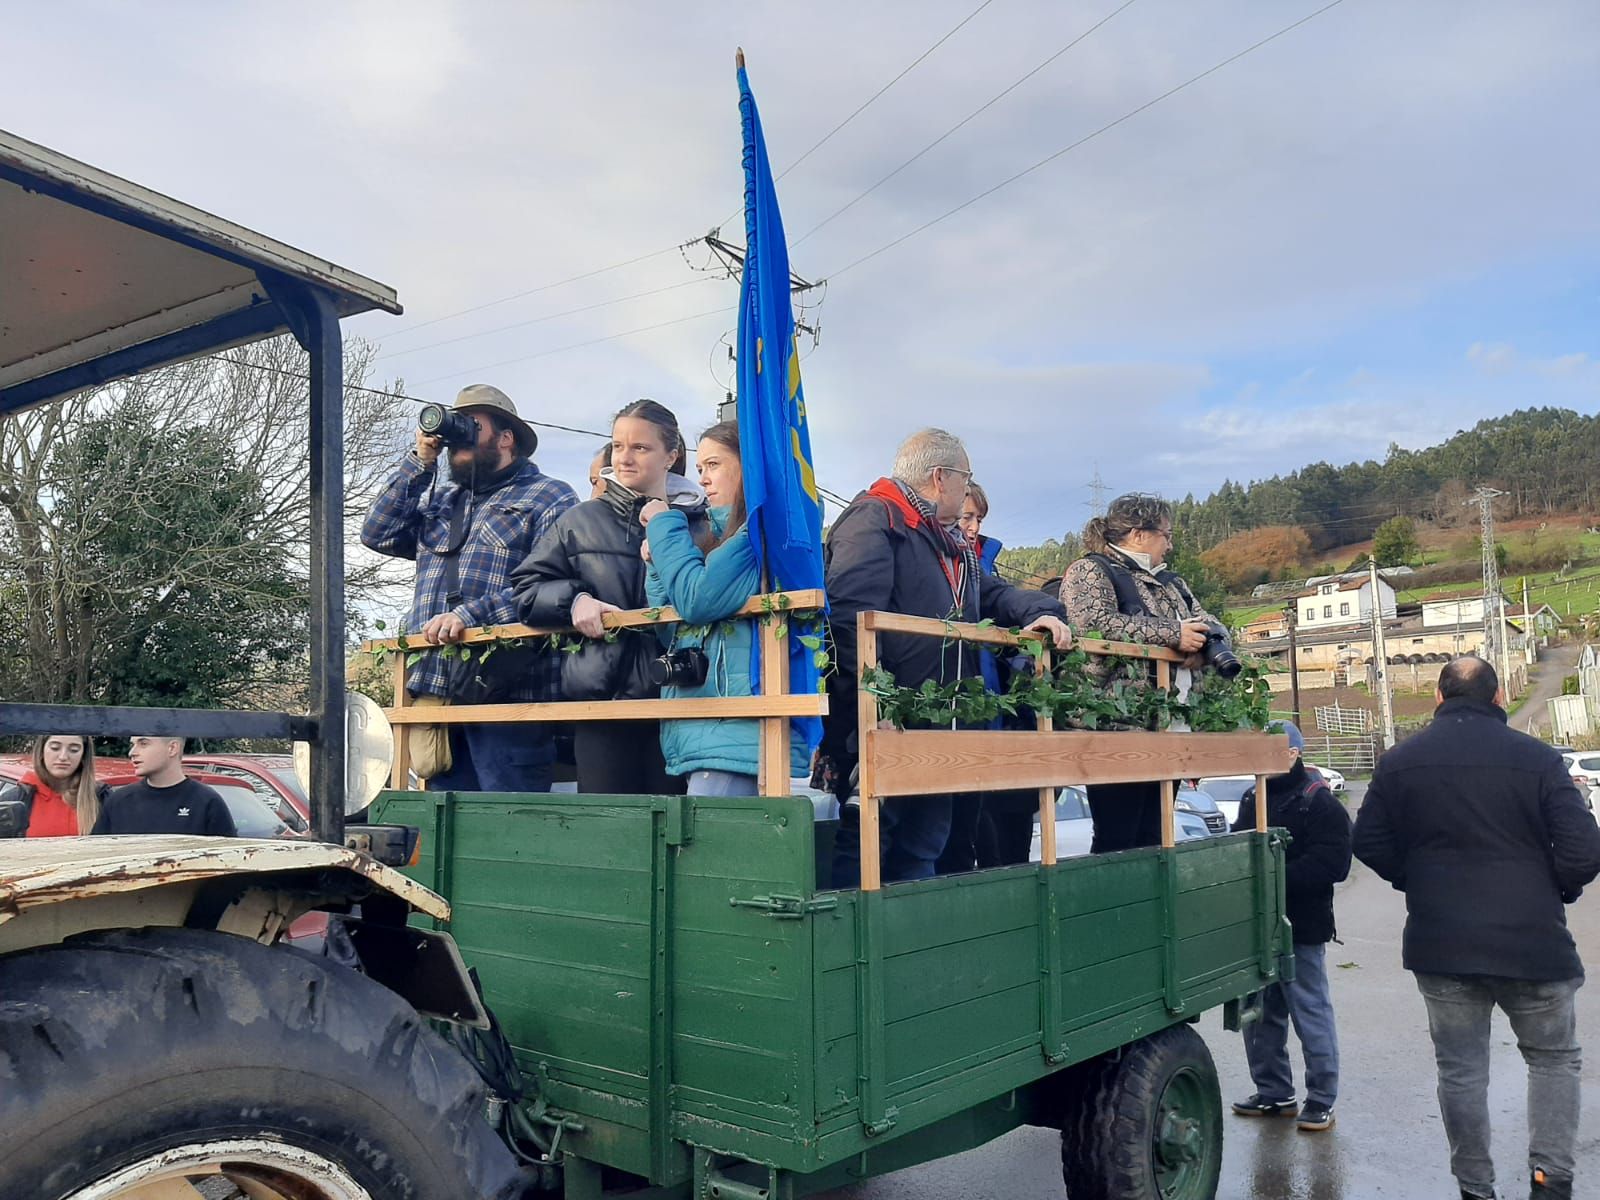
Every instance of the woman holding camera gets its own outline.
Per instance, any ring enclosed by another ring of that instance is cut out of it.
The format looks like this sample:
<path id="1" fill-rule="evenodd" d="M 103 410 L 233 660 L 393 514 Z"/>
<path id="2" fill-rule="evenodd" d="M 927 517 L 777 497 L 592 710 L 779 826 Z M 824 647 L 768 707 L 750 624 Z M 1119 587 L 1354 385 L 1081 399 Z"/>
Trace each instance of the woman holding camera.
<path id="1" fill-rule="evenodd" d="M 1105 639 L 1165 646 L 1188 656 L 1174 678 L 1181 691 L 1187 688 L 1191 671 L 1202 666 L 1201 654 L 1216 620 L 1201 608 L 1187 584 L 1164 564 L 1172 548 L 1172 506 L 1158 497 L 1134 493 L 1114 499 L 1105 516 L 1092 518 L 1083 532 L 1085 554 L 1067 569 L 1060 585 L 1060 597 L 1073 630 L 1092 631 Z M 1087 789 L 1093 824 L 1092 852 L 1098 853 L 1160 843 L 1160 792 L 1158 783 L 1095 785 Z M 1102 658 L 1087 669 L 1098 678 L 1107 680 L 1119 659 Z"/>
<path id="2" fill-rule="evenodd" d="M 91 831 L 110 788 L 96 781 L 93 742 L 85 736 L 52 734 L 36 737 L 32 749 L 31 766 L 16 783 L 0 789 L 0 801 L 22 801 L 26 814 L 22 829 L 16 836 L 35 837 L 75 836 Z"/>
<path id="3" fill-rule="evenodd" d="M 752 676 L 753 625 L 750 620 L 729 620 L 761 587 L 760 567 L 747 530 L 737 423 L 721 422 L 704 431 L 696 453 L 700 482 L 710 505 L 712 540 L 707 549 L 697 543 L 683 515 L 658 502 L 645 506 L 640 519 L 645 523 L 650 561 L 646 586 L 650 604 L 675 607 L 683 620 L 672 632 L 662 664 L 673 674 L 663 685 L 663 696 L 678 698 L 749 696 L 756 693 Z M 660 733 L 668 773 L 686 778 L 690 795 L 758 795 L 759 745 L 758 722 L 753 719 L 664 720 Z M 791 773 L 805 774 L 808 754 L 803 739 L 791 738 Z"/>
<path id="4" fill-rule="evenodd" d="M 611 465 L 603 471 L 604 492 L 568 510 L 511 575 L 520 617 L 531 626 L 573 626 L 584 639 L 577 651 L 562 655 L 561 684 L 566 700 L 651 699 L 660 693 L 651 671 L 660 647 L 647 630 L 607 631 L 605 613 L 645 607 L 645 563 L 640 553 L 646 533 L 639 516 L 653 502 L 680 515 L 689 529 L 704 536 L 708 528 L 705 499 L 700 489 L 671 468 L 683 462 L 684 443 L 673 413 L 647 398 L 628 405 L 613 419 Z M 658 720 L 580 722 L 576 727 L 575 746 L 579 791 L 604 794 L 656 794 L 681 792 L 682 784 L 668 776 L 662 755 Z"/>

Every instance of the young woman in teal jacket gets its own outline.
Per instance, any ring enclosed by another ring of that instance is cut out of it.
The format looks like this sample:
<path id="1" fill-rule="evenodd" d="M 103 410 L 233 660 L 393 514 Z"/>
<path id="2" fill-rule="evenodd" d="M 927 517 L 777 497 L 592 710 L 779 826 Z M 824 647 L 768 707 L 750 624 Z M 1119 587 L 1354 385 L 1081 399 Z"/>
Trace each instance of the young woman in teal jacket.
<path id="1" fill-rule="evenodd" d="M 737 423 L 723 421 L 704 432 L 696 454 L 701 483 L 711 507 L 713 541 L 708 549 L 696 544 L 684 515 L 661 504 L 648 505 L 641 513 L 650 565 L 646 578 L 646 596 L 651 605 L 676 607 L 684 623 L 662 632 L 669 651 L 697 649 L 705 654 L 705 682 L 663 686 L 663 698 L 736 697 L 755 695 L 751 674 L 753 620 L 729 620 L 761 587 L 760 569 L 746 529 Z M 756 719 L 663 720 L 661 727 L 662 748 L 669 774 L 687 777 L 689 795 L 758 795 L 759 732 Z M 809 753 L 803 738 L 791 738 L 791 774 L 807 773 Z"/>

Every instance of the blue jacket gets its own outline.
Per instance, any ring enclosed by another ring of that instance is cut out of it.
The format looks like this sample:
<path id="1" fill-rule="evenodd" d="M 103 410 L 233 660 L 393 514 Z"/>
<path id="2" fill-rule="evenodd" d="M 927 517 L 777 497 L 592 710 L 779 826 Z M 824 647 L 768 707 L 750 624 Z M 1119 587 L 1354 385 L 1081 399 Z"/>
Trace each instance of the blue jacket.
<path id="1" fill-rule="evenodd" d="M 694 543 L 684 514 L 672 510 L 653 518 L 645 531 L 653 559 L 645 580 L 648 603 L 675 607 L 686 624 L 661 629 L 662 640 L 675 647 L 701 646 L 710 661 L 706 682 L 698 688 L 663 687 L 663 698 L 741 697 L 755 694 L 751 677 L 753 619 L 726 619 L 760 591 L 760 568 L 746 531 L 742 528 L 707 556 Z M 756 775 L 759 761 L 759 728 L 755 719 L 663 720 L 661 738 L 668 773 L 683 776 L 697 770 L 718 770 Z M 802 738 L 791 738 L 791 773 L 797 775 L 809 772 L 809 753 Z M 728 509 L 713 509 L 712 528 L 720 534 L 729 514 Z"/>

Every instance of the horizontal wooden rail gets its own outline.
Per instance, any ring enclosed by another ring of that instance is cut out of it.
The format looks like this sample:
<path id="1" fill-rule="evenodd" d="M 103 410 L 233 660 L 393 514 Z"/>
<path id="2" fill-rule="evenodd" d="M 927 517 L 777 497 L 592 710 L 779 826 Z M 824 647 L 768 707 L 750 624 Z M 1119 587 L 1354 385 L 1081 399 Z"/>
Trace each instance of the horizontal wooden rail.
<path id="1" fill-rule="evenodd" d="M 877 611 L 861 613 L 867 630 L 879 633 L 891 633 L 938 637 L 974 643 L 1009 646 L 1043 639 L 1045 635 L 1025 630 L 1017 634 L 1000 627 Z M 1174 663 L 1182 663 L 1188 656 L 1165 647 L 1151 645 L 1074 637 L 1072 647 L 1095 655 L 1108 655 Z"/>
<path id="2" fill-rule="evenodd" d="M 542 721 L 640 720 L 762 718 L 785 718 L 826 716 L 828 699 L 822 694 L 784 694 L 768 696 L 542 702 L 507 702 L 475 705 L 411 706 L 383 710 L 392 724 L 451 724 Z"/>
<path id="3" fill-rule="evenodd" d="M 815 612 L 826 606 L 825 593 L 819 588 L 755 596 L 730 617 L 757 617 L 772 613 L 778 614 Z M 673 607 L 659 607 L 603 613 L 602 624 L 607 629 L 623 629 L 675 623 L 683 619 Z M 570 626 L 554 627 L 535 627 L 514 623 L 483 628 L 471 628 L 458 644 L 475 644 L 507 639 L 572 633 Z M 417 632 L 394 638 L 369 640 L 361 646 L 366 651 L 400 650 L 402 639 L 410 652 L 434 648 Z"/>
<path id="4" fill-rule="evenodd" d="M 868 730 L 866 753 L 874 762 L 874 791 L 883 797 L 1044 788 L 1066 784 L 1088 785 L 1194 778 L 1233 774 L 1276 775 L 1289 771 L 1295 758 L 1286 736 L 1248 731 L 1221 733 L 1123 731 L 1057 732 L 964 730 Z"/>

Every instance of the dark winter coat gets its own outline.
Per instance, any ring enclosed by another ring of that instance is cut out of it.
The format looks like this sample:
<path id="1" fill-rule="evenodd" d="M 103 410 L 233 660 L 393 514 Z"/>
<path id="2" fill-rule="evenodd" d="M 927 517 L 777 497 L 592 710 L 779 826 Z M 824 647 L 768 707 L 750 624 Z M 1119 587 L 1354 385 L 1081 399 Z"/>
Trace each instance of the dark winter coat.
<path id="1" fill-rule="evenodd" d="M 573 602 L 583 593 L 626 610 L 646 607 L 645 565 L 639 552 L 646 535 L 638 514 L 649 500 L 610 480 L 601 496 L 569 508 L 522 562 L 512 571 L 511 580 L 521 621 L 536 627 L 569 627 Z M 662 652 L 656 638 L 647 632 L 623 631 L 614 640 L 583 639 L 580 650 L 562 655 L 561 680 L 563 696 L 569 700 L 653 698 L 660 692 L 648 679 L 647 663 Z M 676 475 L 669 480 L 669 503 L 690 517 L 692 527 L 705 528 L 707 510 L 703 493 Z"/>
<path id="2" fill-rule="evenodd" d="M 1291 834 L 1285 862 L 1286 911 L 1295 944 L 1323 944 L 1335 938 L 1334 885 L 1348 878 L 1352 857 L 1352 823 L 1342 804 L 1320 778 L 1313 778 L 1298 760 L 1289 773 L 1268 778 L 1267 823 Z M 1242 795 L 1234 831 L 1253 830 L 1256 825 L 1256 790 L 1252 787 Z"/>
<path id="3" fill-rule="evenodd" d="M 1023 626 L 1043 615 L 1065 618 L 1059 602 L 1043 593 L 1020 588 L 980 570 L 959 599 L 954 595 L 941 539 L 892 482 L 884 481 L 858 496 L 832 525 L 826 544 L 826 588 L 830 603 L 829 624 L 837 669 L 829 684 L 829 714 L 824 724 L 823 750 L 838 768 L 841 787 L 857 757 L 857 614 L 871 610 L 970 622 L 992 617 L 1000 627 Z M 982 674 L 977 647 L 933 637 L 885 634 L 878 638 L 880 664 L 902 686 L 917 687 L 927 679 L 945 683 Z"/>
<path id="4" fill-rule="evenodd" d="M 1496 705 L 1463 698 L 1443 701 L 1429 726 L 1382 755 L 1354 826 L 1354 855 L 1405 894 L 1408 914 L 1403 946 L 1404 967 L 1423 973 L 1478 974 L 1533 980 L 1580 978 L 1582 966 L 1563 910 L 1600 871 L 1600 832 L 1558 754 L 1544 743 L 1507 727 L 1505 713 Z"/>

